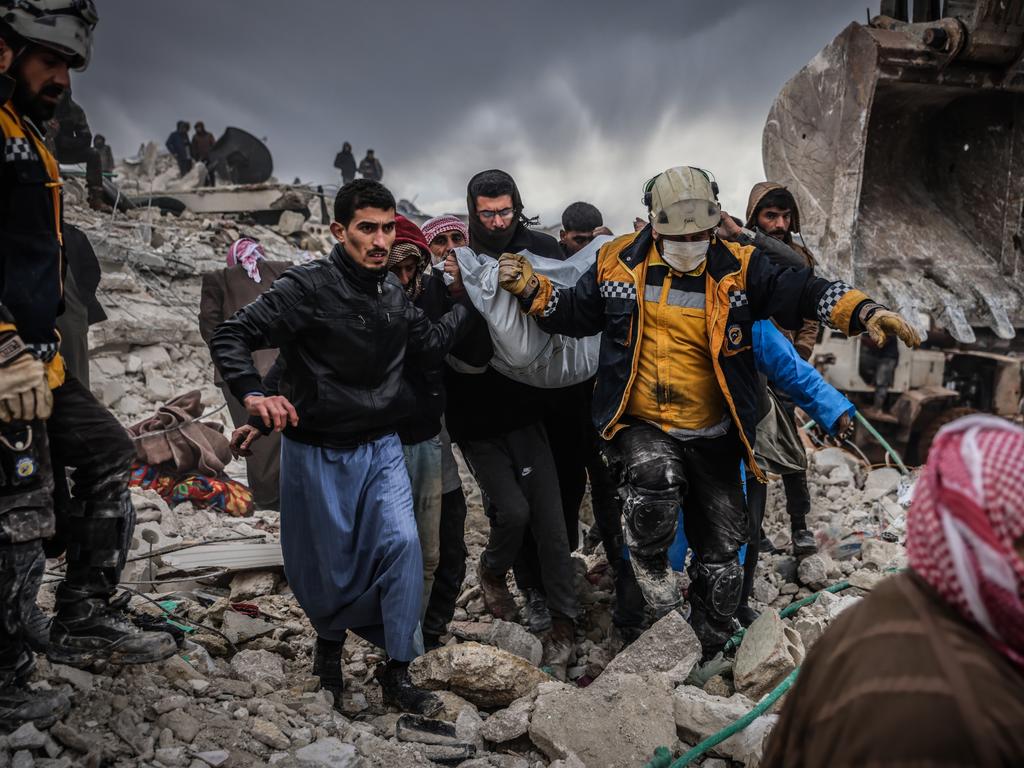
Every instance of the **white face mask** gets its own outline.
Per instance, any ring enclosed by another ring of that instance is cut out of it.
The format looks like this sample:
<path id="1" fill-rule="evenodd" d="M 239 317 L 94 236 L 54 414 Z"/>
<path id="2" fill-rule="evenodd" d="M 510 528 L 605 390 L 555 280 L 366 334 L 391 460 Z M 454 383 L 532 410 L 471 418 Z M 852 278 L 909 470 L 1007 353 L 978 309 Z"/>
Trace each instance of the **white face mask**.
<path id="1" fill-rule="evenodd" d="M 688 241 L 678 241 L 662 240 L 662 257 L 665 262 L 676 271 L 687 273 L 696 269 L 705 261 L 710 240 Z"/>

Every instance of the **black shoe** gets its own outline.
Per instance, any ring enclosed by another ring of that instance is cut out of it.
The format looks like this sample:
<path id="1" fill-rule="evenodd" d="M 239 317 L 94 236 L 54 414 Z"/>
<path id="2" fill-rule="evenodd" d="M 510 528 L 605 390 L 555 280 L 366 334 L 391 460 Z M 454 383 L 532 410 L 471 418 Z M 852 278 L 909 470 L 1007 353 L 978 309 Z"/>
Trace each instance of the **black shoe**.
<path id="1" fill-rule="evenodd" d="M 759 542 L 759 553 L 776 553 L 776 548 L 774 544 L 766 535 L 762 535 Z"/>
<path id="2" fill-rule="evenodd" d="M 55 691 L 34 691 L 13 682 L 8 685 L 0 688 L 0 732 L 11 732 L 26 722 L 32 722 L 38 729 L 45 729 L 50 727 L 70 711 L 70 702 L 65 694 Z"/>
<path id="3" fill-rule="evenodd" d="M 409 663 L 390 660 L 378 666 L 374 674 L 382 690 L 384 703 L 395 707 L 403 711 L 430 717 L 443 709 L 443 703 L 438 696 L 413 684 L 408 673 Z"/>
<path id="4" fill-rule="evenodd" d="M 49 637 L 51 622 L 51 617 L 42 611 L 38 604 L 33 603 L 31 612 L 24 625 L 26 641 L 29 647 L 36 653 L 45 653 L 49 645 Z"/>
<path id="5" fill-rule="evenodd" d="M 552 622 L 552 628 L 543 641 L 543 649 L 542 668 L 557 679 L 564 682 L 567 678 L 567 670 L 569 662 L 572 657 L 575 644 L 575 629 L 574 622 L 570 619 L 560 616 Z"/>
<path id="6" fill-rule="evenodd" d="M 322 690 L 328 691 L 332 694 L 334 707 L 338 712 L 342 710 L 343 677 L 342 670 L 342 654 L 344 641 L 333 641 L 318 637 L 315 644 L 313 660 L 313 675 L 320 679 L 320 686 Z"/>
<path id="7" fill-rule="evenodd" d="M 114 610 L 105 599 L 93 597 L 61 606 L 51 626 L 50 641 L 46 654 L 51 661 L 78 667 L 86 667 L 101 660 L 116 664 L 140 664 L 157 662 L 167 659 L 178 650 L 173 636 L 165 632 L 144 631 L 134 626 L 122 613 Z"/>
<path id="8" fill-rule="evenodd" d="M 811 531 L 804 529 L 792 531 L 793 552 L 795 556 L 804 556 L 817 553 L 818 550 L 814 536 Z"/>
<path id="9" fill-rule="evenodd" d="M 737 610 L 734 618 L 739 622 L 742 627 L 747 628 L 760 616 L 760 613 L 747 605 L 741 605 Z"/>
<path id="10" fill-rule="evenodd" d="M 430 651 L 442 647 L 441 636 L 437 635 L 424 634 L 423 637 L 425 651 Z"/>
<path id="11" fill-rule="evenodd" d="M 529 630 L 534 633 L 541 633 L 551 628 L 552 624 L 551 616 L 544 593 L 540 589 L 526 588 L 525 593 L 526 600 L 525 617 Z"/>

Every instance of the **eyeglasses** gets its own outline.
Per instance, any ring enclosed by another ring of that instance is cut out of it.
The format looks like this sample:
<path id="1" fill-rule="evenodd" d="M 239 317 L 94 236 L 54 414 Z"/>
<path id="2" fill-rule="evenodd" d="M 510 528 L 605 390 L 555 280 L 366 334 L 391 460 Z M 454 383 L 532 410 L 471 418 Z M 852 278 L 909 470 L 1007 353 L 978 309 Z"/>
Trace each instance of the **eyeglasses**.
<path id="1" fill-rule="evenodd" d="M 460 231 L 456 230 L 454 231 L 440 233 L 432 239 L 430 246 L 445 246 L 458 247 L 466 244 L 466 236 Z"/>
<path id="2" fill-rule="evenodd" d="M 493 211 L 487 210 L 478 212 L 481 219 L 487 220 L 491 220 L 496 217 L 499 217 L 503 219 L 508 219 L 512 217 L 515 212 L 515 208 L 507 208 L 497 211 Z"/>

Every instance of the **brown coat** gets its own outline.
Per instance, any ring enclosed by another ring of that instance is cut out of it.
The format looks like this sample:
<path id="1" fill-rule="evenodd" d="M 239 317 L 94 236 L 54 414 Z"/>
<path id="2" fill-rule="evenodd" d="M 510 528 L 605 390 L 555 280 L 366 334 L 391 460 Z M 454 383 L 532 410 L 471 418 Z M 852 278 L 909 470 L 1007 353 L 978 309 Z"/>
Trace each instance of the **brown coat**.
<path id="1" fill-rule="evenodd" d="M 273 281 L 292 265 L 286 262 L 263 260 L 260 264 L 261 283 L 254 282 L 240 265 L 206 273 L 202 277 L 199 324 L 202 337 L 208 344 L 217 326 L 269 289 Z M 255 365 L 261 375 L 265 375 L 277 358 L 278 349 L 257 350 L 253 354 Z M 215 370 L 215 383 L 219 385 L 223 382 L 220 372 Z"/>
<path id="2" fill-rule="evenodd" d="M 858 605 L 847 610 L 813 646 L 792 690 L 787 694 L 781 716 L 770 737 L 762 768 L 845 768 L 886 768 L 966 766 L 1024 766 L 1024 674 L 965 622 L 916 573 L 908 572 L 886 579 Z"/>
<path id="3" fill-rule="evenodd" d="M 819 329 L 819 322 L 812 320 L 805 320 L 800 329 L 795 332 L 780 328 L 782 332 L 794 345 L 798 352 L 804 360 L 808 360 L 813 352 L 813 348 L 816 342 Z M 748 226 L 752 224 L 751 220 L 758 205 L 768 192 L 778 189 L 784 189 L 783 185 L 766 181 L 754 185 L 749 196 L 746 214 Z M 813 256 L 805 247 L 789 241 L 788 245 L 805 259 L 807 266 L 814 267 L 815 263 Z M 792 211 L 791 231 L 800 232 L 799 209 Z"/>

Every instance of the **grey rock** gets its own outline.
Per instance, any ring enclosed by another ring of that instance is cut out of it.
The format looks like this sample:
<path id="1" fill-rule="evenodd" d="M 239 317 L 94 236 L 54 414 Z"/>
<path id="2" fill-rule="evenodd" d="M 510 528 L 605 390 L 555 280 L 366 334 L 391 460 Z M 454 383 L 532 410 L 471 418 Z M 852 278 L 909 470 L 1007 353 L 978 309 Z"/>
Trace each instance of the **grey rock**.
<path id="1" fill-rule="evenodd" d="M 541 641 L 524 627 L 517 623 L 496 619 L 491 623 L 486 642 L 508 652 L 525 659 L 535 666 L 540 666 L 543 654 L 543 649 Z"/>
<path id="2" fill-rule="evenodd" d="M 513 702 L 507 709 L 501 710 L 490 715 L 480 728 L 480 735 L 489 742 L 502 743 L 516 739 L 524 735 L 528 732 L 530 721 L 530 715 L 534 707 L 534 698 L 527 697 Z"/>
<path id="3" fill-rule="evenodd" d="M 7 736 L 8 744 L 8 748 L 12 751 L 42 749 L 46 743 L 47 737 L 45 733 L 39 731 L 32 722 L 26 722 Z"/>
<path id="4" fill-rule="evenodd" d="M 15 751 L 11 760 L 11 768 L 34 768 L 35 761 L 31 753 L 27 750 Z"/>
<path id="5" fill-rule="evenodd" d="M 281 730 L 278 726 L 271 722 L 262 718 L 255 718 L 249 732 L 253 739 L 273 749 L 282 750 L 288 749 L 290 745 L 290 740 Z"/>
<path id="6" fill-rule="evenodd" d="M 275 594 L 279 581 L 279 577 L 276 571 L 255 571 L 240 573 L 232 578 L 230 586 L 230 602 L 236 602 L 250 600 L 257 597 Z"/>
<path id="7" fill-rule="evenodd" d="M 275 688 L 281 687 L 285 681 L 284 661 L 280 656 L 264 650 L 242 650 L 231 659 L 230 666 L 240 679 L 247 680 L 251 682 L 260 681 L 264 682 Z"/>
<path id="8" fill-rule="evenodd" d="M 758 578 L 754 581 L 753 590 L 753 597 L 758 601 L 765 604 L 771 604 L 779 595 L 779 589 L 775 585 L 763 578 Z"/>
<path id="9" fill-rule="evenodd" d="M 455 722 L 455 731 L 457 738 L 466 743 L 471 743 L 475 745 L 478 751 L 482 751 L 484 745 L 482 736 L 480 732 L 484 722 L 476 710 L 467 708 L 460 712 Z"/>
<path id="10" fill-rule="evenodd" d="M 896 492 L 899 487 L 902 475 L 898 470 L 890 467 L 884 467 L 870 471 L 865 480 L 863 495 L 865 501 L 873 501 L 882 497 Z"/>
<path id="11" fill-rule="evenodd" d="M 680 737 L 688 743 L 696 743 L 721 730 L 747 714 L 754 706 L 754 702 L 739 693 L 727 698 L 713 696 L 694 686 L 681 686 L 674 691 L 673 698 L 675 717 Z M 757 765 L 774 721 L 774 717 L 764 716 L 756 719 L 745 729 L 713 748 L 713 752 L 746 765 Z"/>
<path id="12" fill-rule="evenodd" d="M 206 680 L 205 676 L 188 662 L 184 660 L 181 656 L 176 654 L 172 656 L 162 663 L 160 667 L 160 672 L 171 682 L 181 682 L 186 683 L 190 680 Z"/>
<path id="13" fill-rule="evenodd" d="M 580 689 L 557 683 L 547 683 L 540 686 L 529 728 L 529 737 L 551 760 L 566 759 L 572 754 L 577 755 L 584 765 L 595 766 L 643 765 L 650 757 L 654 746 L 674 743 L 677 738 L 670 684 L 663 675 L 609 674 L 605 672 L 590 686 Z"/>
<path id="14" fill-rule="evenodd" d="M 900 544 L 879 539 L 866 539 L 863 544 L 861 551 L 861 560 L 865 566 L 871 566 L 880 570 L 885 570 L 893 568 L 903 568 L 906 564 L 906 551 Z"/>
<path id="15" fill-rule="evenodd" d="M 530 761 L 525 758 L 509 754 L 489 754 L 489 755 L 460 763 L 458 768 L 532 768 Z"/>
<path id="16" fill-rule="evenodd" d="M 278 626 L 264 619 L 250 617 L 236 611 L 230 610 L 224 613 L 221 630 L 233 644 L 241 644 L 253 639 L 271 634 Z"/>
<path id="17" fill-rule="evenodd" d="M 201 728 L 200 722 L 180 708 L 161 715 L 156 722 L 158 727 L 168 729 L 180 740 L 187 743 L 191 743 Z"/>
<path id="18" fill-rule="evenodd" d="M 361 762 L 356 749 L 352 744 L 347 744 L 334 737 L 325 737 L 295 751 L 295 756 L 302 761 L 329 768 L 354 768 Z"/>
<path id="19" fill-rule="evenodd" d="M 433 650 L 417 658 L 409 668 L 415 684 L 431 689 L 448 689 L 476 705 L 489 708 L 507 706 L 512 702 L 534 691 L 542 682 L 552 679 L 523 658 L 490 646 L 469 642 Z"/>
<path id="20" fill-rule="evenodd" d="M 180 709 L 184 710 L 191 705 L 191 698 L 181 695 L 171 695 L 157 698 L 152 704 L 153 708 L 158 716 L 176 709 Z"/>
<path id="21" fill-rule="evenodd" d="M 833 567 L 832 559 L 826 553 L 817 553 L 804 558 L 800 563 L 798 571 L 798 578 L 801 583 L 817 590 L 822 589 L 830 585 L 829 575 Z"/>
<path id="22" fill-rule="evenodd" d="M 86 693 L 91 691 L 94 685 L 95 675 L 85 670 L 80 669 L 60 664 L 51 664 L 51 675 L 57 679 L 65 681 L 69 683 L 77 689 Z"/>
<path id="23" fill-rule="evenodd" d="M 670 682 L 679 683 L 686 679 L 701 656 L 701 645 L 689 623 L 677 611 L 672 611 L 658 621 L 640 637 L 619 653 L 606 667 L 600 678 L 622 674 L 641 674 L 656 673 L 665 675 Z"/>
<path id="24" fill-rule="evenodd" d="M 734 669 L 734 681 L 738 691 L 754 699 L 759 699 L 771 690 L 785 677 L 803 661 L 805 652 L 800 636 L 793 628 L 784 624 L 775 609 L 766 609 L 748 628 L 737 651 Z"/>
<path id="25" fill-rule="evenodd" d="M 167 747 L 154 750 L 154 758 L 160 763 L 166 766 L 182 766 L 187 764 L 185 749 L 181 747 Z"/>
<path id="26" fill-rule="evenodd" d="M 194 753 L 194 757 L 213 768 L 217 768 L 229 759 L 230 753 L 225 750 L 214 750 Z"/>

